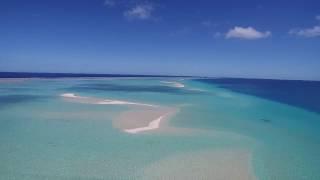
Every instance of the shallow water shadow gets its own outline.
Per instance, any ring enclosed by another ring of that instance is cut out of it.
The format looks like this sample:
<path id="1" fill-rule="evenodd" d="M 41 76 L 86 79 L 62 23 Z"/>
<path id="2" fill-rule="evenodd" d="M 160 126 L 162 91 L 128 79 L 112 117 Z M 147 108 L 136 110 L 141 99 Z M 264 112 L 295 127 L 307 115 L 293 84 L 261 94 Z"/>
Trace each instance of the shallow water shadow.
<path id="1" fill-rule="evenodd" d="M 266 123 L 271 123 L 271 120 L 269 119 L 261 118 L 260 120 Z"/>
<path id="2" fill-rule="evenodd" d="M 3 108 L 7 107 L 11 105 L 22 103 L 36 101 L 42 99 L 48 98 L 47 96 L 29 95 L 0 95 L 0 109 Z"/>

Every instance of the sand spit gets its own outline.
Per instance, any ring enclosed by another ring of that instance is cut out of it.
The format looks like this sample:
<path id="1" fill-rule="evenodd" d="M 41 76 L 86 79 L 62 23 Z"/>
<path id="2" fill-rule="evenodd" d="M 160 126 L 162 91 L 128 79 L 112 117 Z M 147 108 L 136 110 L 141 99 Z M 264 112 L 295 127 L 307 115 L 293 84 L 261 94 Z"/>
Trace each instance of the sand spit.
<path id="1" fill-rule="evenodd" d="M 159 128 L 161 120 L 161 119 L 165 117 L 165 115 L 163 115 L 158 118 L 152 121 L 148 124 L 148 126 L 138 128 L 130 129 L 125 129 L 124 131 L 128 133 L 133 133 L 133 134 L 141 132 L 155 129 Z"/>
<path id="2" fill-rule="evenodd" d="M 167 120 L 178 111 L 174 108 L 167 108 L 159 107 L 157 108 L 150 108 L 138 109 L 122 112 L 119 117 L 114 120 L 113 124 L 115 128 L 118 128 L 122 130 L 127 133 L 132 133 L 132 134 L 153 130 L 153 131 L 161 129 L 167 126 Z"/>

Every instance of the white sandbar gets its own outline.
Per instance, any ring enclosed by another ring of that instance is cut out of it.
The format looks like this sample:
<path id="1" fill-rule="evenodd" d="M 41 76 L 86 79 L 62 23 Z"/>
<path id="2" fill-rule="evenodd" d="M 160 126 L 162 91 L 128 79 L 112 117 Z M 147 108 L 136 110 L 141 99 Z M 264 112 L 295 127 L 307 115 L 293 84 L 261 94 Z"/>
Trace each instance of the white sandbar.
<path id="1" fill-rule="evenodd" d="M 102 99 L 94 98 L 90 97 L 78 96 L 72 93 L 65 93 L 60 95 L 62 96 L 62 97 L 74 100 L 78 102 L 85 103 L 93 104 L 108 105 L 134 105 L 145 106 L 149 106 L 154 107 L 154 105 L 149 104 L 139 103 L 124 101 L 116 100 Z"/>
<path id="2" fill-rule="evenodd" d="M 171 81 L 161 81 L 161 83 L 169 84 L 169 85 L 174 87 L 181 88 L 185 87 L 185 85 L 179 82 Z"/>

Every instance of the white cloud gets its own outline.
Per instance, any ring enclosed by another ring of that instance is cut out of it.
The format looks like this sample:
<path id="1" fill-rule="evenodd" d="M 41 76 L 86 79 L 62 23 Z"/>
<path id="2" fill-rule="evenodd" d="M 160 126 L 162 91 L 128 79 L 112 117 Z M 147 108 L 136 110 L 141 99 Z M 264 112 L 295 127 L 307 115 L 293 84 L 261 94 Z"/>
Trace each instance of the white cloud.
<path id="1" fill-rule="evenodd" d="M 154 10 L 154 6 L 151 4 L 139 4 L 132 8 L 127 11 L 124 12 L 124 16 L 129 19 L 135 19 L 146 20 L 151 18 L 152 17 L 152 13 Z"/>
<path id="2" fill-rule="evenodd" d="M 257 39 L 266 38 L 270 36 L 271 36 L 271 32 L 269 31 L 264 32 L 260 32 L 255 29 L 251 27 L 243 28 L 245 27 L 239 27 L 237 26 L 232 29 L 231 29 L 227 32 L 225 36 L 227 39 L 232 38 L 237 38 L 251 40 Z"/>
<path id="3" fill-rule="evenodd" d="M 116 2 L 115 4 L 115 0 L 105 0 L 104 5 L 107 6 L 111 7 L 115 6 Z"/>
<path id="4" fill-rule="evenodd" d="M 317 18 L 315 19 L 320 21 L 320 15 L 317 15 L 316 17 Z"/>
<path id="5" fill-rule="evenodd" d="M 315 37 L 320 36 L 320 26 L 314 26 L 313 28 L 301 29 L 293 29 L 289 31 L 289 34 L 301 36 L 306 37 Z"/>

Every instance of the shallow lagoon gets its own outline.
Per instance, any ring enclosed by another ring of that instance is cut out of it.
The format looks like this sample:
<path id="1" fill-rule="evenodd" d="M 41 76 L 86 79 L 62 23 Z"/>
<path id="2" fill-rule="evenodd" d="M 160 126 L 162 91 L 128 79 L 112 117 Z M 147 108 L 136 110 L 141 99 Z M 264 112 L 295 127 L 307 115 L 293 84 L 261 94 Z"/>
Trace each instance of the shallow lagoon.
<path id="1" fill-rule="evenodd" d="M 172 177 L 183 179 L 196 175 L 203 179 L 229 179 L 235 177 L 242 179 L 319 179 L 320 151 L 320 115 L 316 112 L 268 99 L 226 89 L 218 84 L 201 82 L 192 79 L 170 78 L 95 78 L 86 79 L 71 78 L 67 79 L 26 79 L 22 81 L 8 81 L 0 82 L 0 179 L 158 179 Z M 60 96 L 64 93 L 73 93 L 80 96 L 143 103 L 179 109 L 176 114 L 171 117 L 156 130 L 134 134 L 127 133 L 120 128 L 114 127 L 114 122 L 121 113 L 137 108 L 126 105 L 107 105 L 72 102 Z M 185 87 L 178 87 L 160 81 L 169 81 L 182 83 Z"/>

